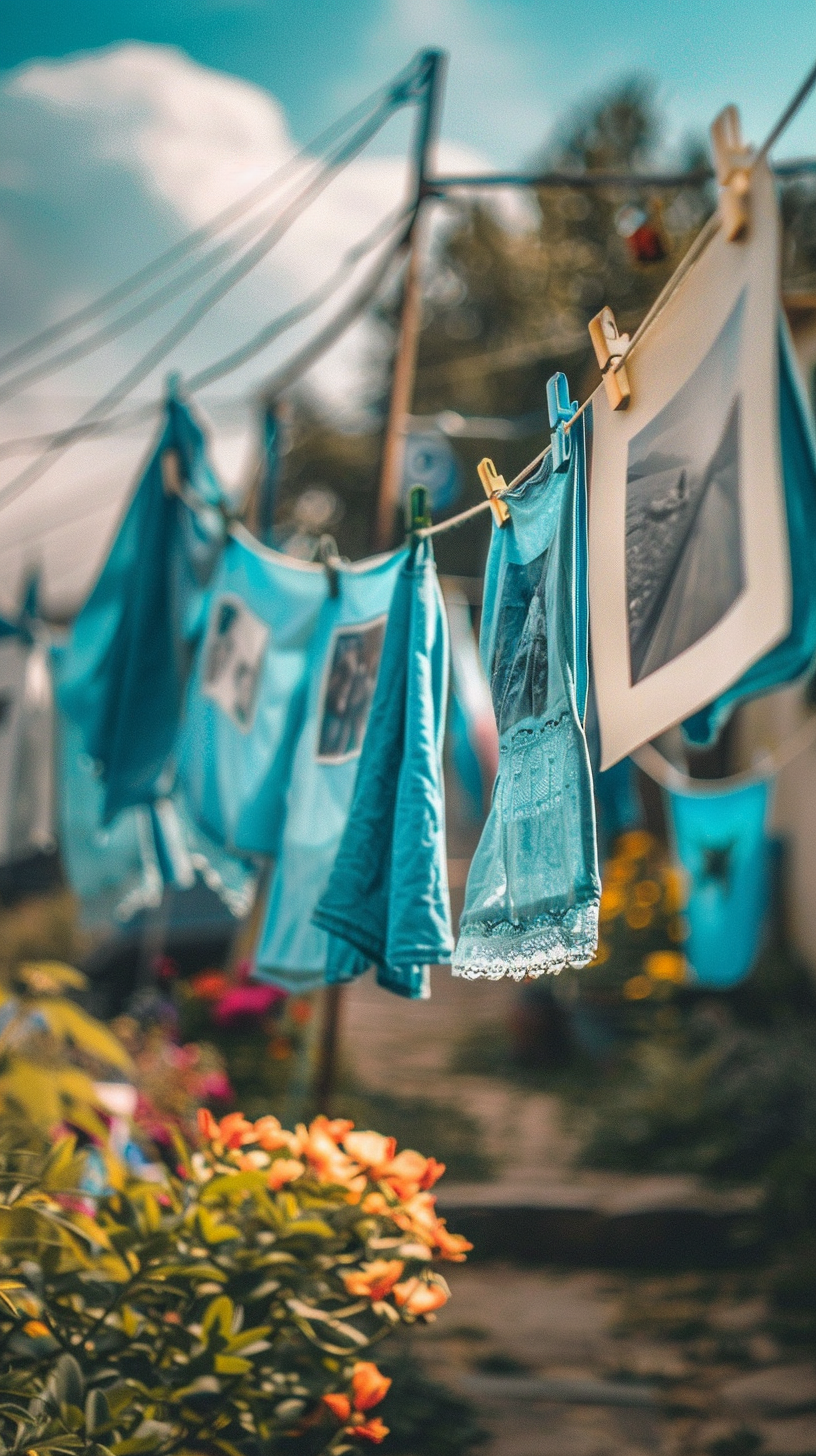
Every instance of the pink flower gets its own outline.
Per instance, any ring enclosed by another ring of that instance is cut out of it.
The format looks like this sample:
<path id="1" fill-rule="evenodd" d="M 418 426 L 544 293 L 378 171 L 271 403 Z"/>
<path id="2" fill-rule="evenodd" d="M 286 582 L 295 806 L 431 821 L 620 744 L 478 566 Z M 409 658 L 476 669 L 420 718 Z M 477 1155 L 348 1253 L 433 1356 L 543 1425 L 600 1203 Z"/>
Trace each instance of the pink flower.
<path id="1" fill-rule="evenodd" d="M 242 1021 L 263 1017 L 284 998 L 285 993 L 275 986 L 243 984 L 231 987 L 219 999 L 212 1010 L 213 1021 L 221 1028 L 231 1027 Z"/>

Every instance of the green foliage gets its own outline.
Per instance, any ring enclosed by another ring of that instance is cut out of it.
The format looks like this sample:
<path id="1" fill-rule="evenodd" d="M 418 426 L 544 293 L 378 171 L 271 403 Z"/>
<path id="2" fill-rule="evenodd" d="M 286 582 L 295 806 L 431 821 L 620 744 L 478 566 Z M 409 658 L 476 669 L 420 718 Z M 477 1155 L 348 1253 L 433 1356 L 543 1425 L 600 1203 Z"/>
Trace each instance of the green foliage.
<path id="1" fill-rule="evenodd" d="M 364 1356 L 397 1326 L 423 1317 L 447 1298 L 445 1283 L 429 1269 L 436 1250 L 456 1260 L 466 1247 L 434 1216 L 432 1196 L 420 1191 L 440 1170 L 415 1153 L 394 1160 L 394 1141 L 360 1133 L 356 1161 L 340 1145 L 351 1124 L 320 1121 L 289 1135 L 270 1117 L 253 1127 L 236 1114 L 219 1125 L 210 1122 L 210 1146 L 201 1154 L 178 1144 L 179 1174 L 158 1186 L 121 1179 L 110 1167 L 111 1190 L 95 1204 L 84 1194 L 85 1161 L 70 1138 L 48 1151 L 42 1140 L 7 1137 L 0 1150 L 0 1450 L 45 1453 L 198 1453 L 253 1456 L 284 1448 L 295 1456 L 347 1452 L 369 1409 L 363 1400 L 355 1414 L 356 1382 L 361 1375 L 387 1386 Z M 322 1403 L 322 1396 L 349 1392 L 353 1412 L 347 1424 Z M 383 1166 L 364 1168 L 370 1148 Z"/>
<path id="2" fill-rule="evenodd" d="M 21 1119 L 46 1131 L 67 1123 L 104 1142 L 106 1129 L 93 1079 L 131 1074 L 132 1062 L 119 1040 L 100 1022 L 83 1011 L 65 992 L 82 990 L 86 979 L 74 968 L 60 962 L 42 961 L 20 963 L 10 975 L 8 990 L 0 990 L 0 1117 Z"/>

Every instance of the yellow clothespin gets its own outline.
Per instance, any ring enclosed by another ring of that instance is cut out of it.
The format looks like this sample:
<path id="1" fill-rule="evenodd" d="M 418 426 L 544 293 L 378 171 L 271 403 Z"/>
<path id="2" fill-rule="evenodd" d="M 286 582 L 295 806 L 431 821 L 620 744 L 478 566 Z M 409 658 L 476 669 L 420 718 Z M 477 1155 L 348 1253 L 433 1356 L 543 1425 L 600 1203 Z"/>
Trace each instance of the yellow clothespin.
<path id="1" fill-rule="evenodd" d="M 503 477 L 497 473 L 494 463 L 490 458 L 483 458 L 477 468 L 478 474 L 486 494 L 490 502 L 490 506 L 496 525 L 500 527 L 504 526 L 510 518 L 510 513 L 507 504 L 497 492 L 507 490 L 506 482 Z"/>
<path id="2" fill-rule="evenodd" d="M 623 410 L 629 406 L 631 392 L 625 365 L 615 368 L 615 363 L 621 358 L 629 344 L 629 335 L 619 333 L 613 312 L 609 306 L 605 306 L 589 323 L 588 329 L 603 379 L 610 405 L 613 410 Z"/>
<path id="3" fill-rule="evenodd" d="M 720 186 L 719 209 L 724 234 L 728 241 L 736 241 L 746 234 L 750 220 L 750 169 L 753 159 L 753 149 L 743 142 L 738 108 L 730 104 L 714 119 L 710 131 L 717 180 Z"/>

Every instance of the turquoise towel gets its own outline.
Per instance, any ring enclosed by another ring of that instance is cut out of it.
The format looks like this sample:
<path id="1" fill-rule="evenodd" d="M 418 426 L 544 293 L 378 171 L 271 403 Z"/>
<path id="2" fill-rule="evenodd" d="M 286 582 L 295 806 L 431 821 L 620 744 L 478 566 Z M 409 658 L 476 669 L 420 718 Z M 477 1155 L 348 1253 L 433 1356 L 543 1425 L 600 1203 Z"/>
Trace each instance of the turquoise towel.
<path id="1" fill-rule="evenodd" d="M 685 951 L 698 985 L 727 989 L 747 977 L 760 949 L 770 901 L 770 852 L 766 826 L 771 784 L 765 779 L 740 787 L 691 793 L 668 791 L 665 796 L 678 859 L 688 875 L 689 898 L 685 913 L 689 928 Z"/>
<path id="2" fill-rule="evenodd" d="M 123 809 L 151 801 L 167 789 L 167 767 L 177 733 L 192 640 L 200 628 L 206 585 L 226 535 L 221 489 L 208 463 L 203 432 L 185 405 L 173 396 L 167 402 L 164 430 L 116 537 L 96 585 L 75 622 L 61 674 L 60 706 L 80 729 L 83 751 L 100 766 L 103 786 L 102 813 L 108 823 Z M 165 490 L 162 475 L 162 454 L 175 450 L 186 498 L 195 508 Z"/>
<path id="3" fill-rule="evenodd" d="M 402 567 L 393 595 L 377 685 L 347 825 L 326 890 L 314 916 L 315 923 L 330 934 L 328 979 L 342 980 L 373 961 L 381 984 L 401 995 L 415 998 L 429 994 L 428 965 L 449 960 L 453 946 L 447 876 L 442 751 L 449 665 L 447 624 L 430 541 L 425 539 Z"/>
<path id="4" fill-rule="evenodd" d="M 550 455 L 531 480 L 506 497 L 511 519 L 503 529 L 495 526 L 487 565 L 481 637 L 482 657 L 490 680 L 499 734 L 499 770 L 490 812 L 469 873 L 453 972 L 466 977 L 521 977 L 587 964 L 595 954 L 600 893 L 591 772 L 583 725 L 587 688 L 585 507 L 586 485 L 583 424 L 571 430 L 572 449 L 566 469 L 555 474 Z"/>
<path id="5" fill-rule="evenodd" d="M 783 475 L 790 553 L 792 600 L 791 630 L 786 638 L 745 672 L 741 678 L 714 701 L 685 720 L 682 732 L 695 747 L 712 745 L 738 703 L 763 694 L 804 675 L 811 668 L 816 651 L 816 446 L 807 404 L 802 397 L 798 373 L 786 324 L 780 324 L 779 369 L 779 424 Z"/>

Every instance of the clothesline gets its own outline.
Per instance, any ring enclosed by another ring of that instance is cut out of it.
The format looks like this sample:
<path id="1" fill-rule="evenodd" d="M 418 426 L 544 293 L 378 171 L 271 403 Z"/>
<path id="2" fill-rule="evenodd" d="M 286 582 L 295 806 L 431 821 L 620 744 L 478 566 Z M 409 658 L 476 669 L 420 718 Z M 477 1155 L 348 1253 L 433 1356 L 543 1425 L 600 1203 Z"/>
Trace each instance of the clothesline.
<path id="1" fill-rule="evenodd" d="M 733 789 L 776 776 L 816 742 L 816 716 L 815 714 L 776 749 L 763 755 L 750 770 L 721 778 L 701 780 L 692 778 L 667 760 L 653 744 L 646 744 L 632 753 L 631 757 L 641 771 L 661 787 L 667 790 L 703 796 L 710 793 Z"/>
<path id="2" fill-rule="evenodd" d="M 616 372 L 623 367 L 627 359 L 666 306 L 694 264 L 714 237 L 720 225 L 719 211 L 714 211 L 650 308 L 619 357 L 610 366 Z M 764 159 L 796 114 L 816 84 L 816 65 L 815 63 L 751 161 L 751 168 Z M 461 525 L 490 508 L 492 500 L 487 499 L 442 522 L 421 529 L 415 534 L 420 537 L 428 537 L 442 534 Z M 553 448 L 549 444 L 513 478 L 504 491 L 497 491 L 496 495 L 507 494 L 528 479 L 541 464 Z M 568 432 L 591 404 L 595 390 L 563 426 Z"/>

